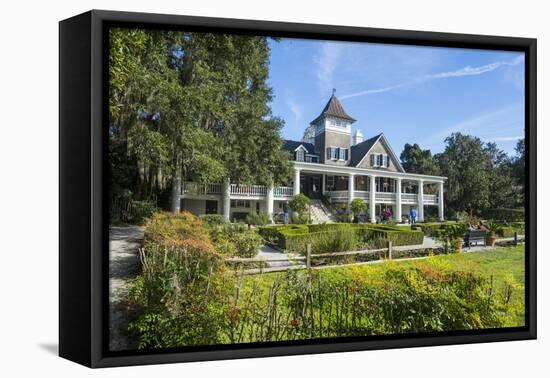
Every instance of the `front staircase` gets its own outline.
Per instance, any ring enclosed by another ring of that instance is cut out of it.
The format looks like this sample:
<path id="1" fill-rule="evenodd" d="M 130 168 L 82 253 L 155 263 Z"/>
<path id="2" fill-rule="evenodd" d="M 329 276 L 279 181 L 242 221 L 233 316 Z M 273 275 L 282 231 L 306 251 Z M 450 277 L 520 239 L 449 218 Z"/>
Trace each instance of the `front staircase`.
<path id="1" fill-rule="evenodd" d="M 310 200 L 310 213 L 313 225 L 314 224 L 329 223 L 338 222 L 338 217 L 330 211 L 330 209 L 320 200 Z"/>

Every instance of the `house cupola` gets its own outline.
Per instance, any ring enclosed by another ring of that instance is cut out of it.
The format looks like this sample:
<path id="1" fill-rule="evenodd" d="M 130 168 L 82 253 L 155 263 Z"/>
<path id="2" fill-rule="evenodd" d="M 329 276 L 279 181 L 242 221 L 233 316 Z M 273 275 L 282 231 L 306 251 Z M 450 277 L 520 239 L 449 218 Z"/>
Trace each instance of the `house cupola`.
<path id="1" fill-rule="evenodd" d="M 351 126 L 356 120 L 348 115 L 335 95 L 334 89 L 332 95 L 319 115 L 309 124 L 314 128 L 315 142 L 314 142 L 317 153 L 321 156 L 321 163 L 340 165 L 347 165 L 350 158 L 351 136 Z"/>

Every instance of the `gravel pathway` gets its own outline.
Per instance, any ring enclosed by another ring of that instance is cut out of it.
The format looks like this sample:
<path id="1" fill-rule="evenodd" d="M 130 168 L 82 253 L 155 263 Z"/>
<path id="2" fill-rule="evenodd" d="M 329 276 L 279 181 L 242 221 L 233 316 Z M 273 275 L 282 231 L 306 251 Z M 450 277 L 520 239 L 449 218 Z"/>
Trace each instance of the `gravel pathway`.
<path id="1" fill-rule="evenodd" d="M 109 345 L 111 351 L 128 349 L 131 347 L 126 336 L 125 332 L 128 322 L 126 311 L 121 302 L 126 286 L 127 281 L 136 276 L 139 270 L 139 262 L 138 249 L 141 245 L 143 238 L 143 227 L 137 226 L 125 226 L 121 227 L 111 227 L 109 231 L 109 300 L 110 304 Z"/>

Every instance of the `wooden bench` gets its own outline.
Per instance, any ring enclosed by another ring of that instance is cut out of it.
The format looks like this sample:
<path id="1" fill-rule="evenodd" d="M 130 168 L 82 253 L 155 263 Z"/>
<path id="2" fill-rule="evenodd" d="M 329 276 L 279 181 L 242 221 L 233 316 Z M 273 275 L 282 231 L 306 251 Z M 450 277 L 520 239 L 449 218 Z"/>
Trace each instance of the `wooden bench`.
<path id="1" fill-rule="evenodd" d="M 483 245 L 486 246 L 486 231 L 484 230 L 472 230 L 467 232 L 465 236 L 465 244 L 469 249 L 472 245 L 472 243 L 478 244 L 478 242 L 483 242 Z"/>

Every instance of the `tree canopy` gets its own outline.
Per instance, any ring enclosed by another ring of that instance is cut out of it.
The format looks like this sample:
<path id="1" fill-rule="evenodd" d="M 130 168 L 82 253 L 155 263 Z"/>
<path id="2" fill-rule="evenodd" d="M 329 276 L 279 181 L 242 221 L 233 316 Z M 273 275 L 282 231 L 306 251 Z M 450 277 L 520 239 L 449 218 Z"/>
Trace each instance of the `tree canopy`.
<path id="1" fill-rule="evenodd" d="M 422 150 L 418 144 L 412 144 L 406 143 L 400 157 L 402 165 L 405 171 L 412 173 L 419 173 L 429 175 L 439 175 L 439 168 L 435 160 L 432 155 L 430 150 Z"/>
<path id="2" fill-rule="evenodd" d="M 109 75 L 110 93 L 109 100 L 110 122 L 109 126 L 112 188 L 118 193 L 129 191 L 137 198 L 157 198 L 171 184 L 171 208 L 176 211 L 179 206 L 179 188 L 182 179 L 203 183 L 219 182 L 228 177 L 232 182 L 269 184 L 273 179 L 277 182 L 286 180 L 290 174 L 290 156 L 282 152 L 280 132 L 284 121 L 272 115 L 269 105 L 273 93 L 268 84 L 269 47 L 267 38 L 235 35 L 124 29 L 112 29 L 110 36 Z"/>
<path id="3" fill-rule="evenodd" d="M 523 140 L 518 141 L 515 156 L 510 156 L 498 148 L 494 142 L 482 142 L 479 138 L 459 133 L 454 133 L 445 139 L 446 146 L 443 152 L 432 156 L 430 150 L 424 150 L 418 145 L 406 144 L 400 157 L 403 165 L 407 172 L 431 175 L 439 175 L 447 177 L 447 181 L 445 185 L 445 208 L 450 211 L 465 211 L 471 213 L 480 213 L 489 208 L 506 208 L 523 207 L 523 193 L 525 182 L 524 144 Z"/>

